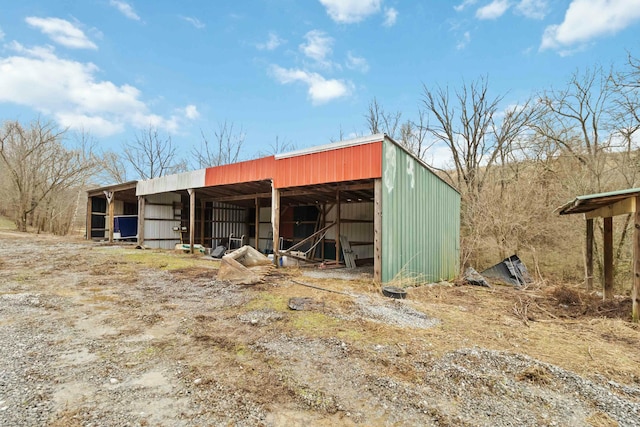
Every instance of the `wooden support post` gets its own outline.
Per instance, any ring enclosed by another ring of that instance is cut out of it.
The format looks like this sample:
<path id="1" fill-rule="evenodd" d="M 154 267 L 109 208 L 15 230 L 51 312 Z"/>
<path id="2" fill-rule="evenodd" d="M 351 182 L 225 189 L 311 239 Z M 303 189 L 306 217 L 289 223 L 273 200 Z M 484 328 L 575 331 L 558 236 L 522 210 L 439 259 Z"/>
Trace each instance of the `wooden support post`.
<path id="1" fill-rule="evenodd" d="M 144 239 L 145 217 L 145 203 L 146 201 L 144 196 L 138 196 L 138 215 L 137 244 L 141 246 L 144 244 Z"/>
<path id="2" fill-rule="evenodd" d="M 106 196 L 108 205 L 108 218 L 106 226 L 107 226 L 109 231 L 108 238 L 109 243 L 113 243 L 114 239 L 114 229 L 113 231 L 114 225 L 114 192 L 110 191 L 104 191 Z"/>
<path id="3" fill-rule="evenodd" d="M 603 244 L 604 248 L 604 286 L 603 299 L 605 300 L 613 298 L 613 217 L 604 217 L 604 240 Z"/>
<path id="4" fill-rule="evenodd" d="M 634 214 L 633 252 L 634 261 L 633 262 L 634 267 L 633 276 L 632 303 L 632 321 L 637 324 L 640 320 L 640 197 L 637 196 L 635 206 L 636 210 Z"/>
<path id="5" fill-rule="evenodd" d="M 260 219 L 260 201 L 259 197 L 256 197 L 255 200 L 255 243 L 254 248 L 259 251 L 260 251 L 259 247 Z"/>
<path id="6" fill-rule="evenodd" d="M 280 193 L 278 189 L 274 187 L 272 182 L 272 206 L 271 219 L 272 225 L 273 245 L 274 263 L 277 268 L 279 265 L 279 240 L 280 210 Z"/>
<path id="7" fill-rule="evenodd" d="M 87 201 L 86 218 L 86 236 L 85 236 L 87 240 L 91 240 L 92 236 L 92 197 L 88 197 Z"/>
<path id="8" fill-rule="evenodd" d="M 336 253 L 336 264 L 339 264 L 340 260 L 340 249 L 341 251 L 340 239 L 341 225 L 340 218 L 341 214 L 340 201 L 340 190 L 337 190 L 336 195 L 336 225 L 337 225 L 335 233 L 336 233 L 335 243 Z"/>
<path id="9" fill-rule="evenodd" d="M 322 228 L 326 226 L 326 217 L 327 215 L 326 204 L 322 204 L 322 221 L 321 226 Z M 321 258 L 323 262 L 325 258 L 325 236 L 323 236 L 321 240 Z"/>
<path id="10" fill-rule="evenodd" d="M 374 276 L 373 278 L 375 283 L 382 283 L 382 179 L 375 179 L 374 186 Z"/>
<path id="11" fill-rule="evenodd" d="M 585 262 L 585 283 L 587 291 L 591 291 L 593 287 L 593 263 L 594 229 L 594 219 L 586 219 L 586 239 Z"/>
<path id="12" fill-rule="evenodd" d="M 187 191 L 190 197 L 189 214 L 189 235 L 190 253 L 192 254 L 194 253 L 195 235 L 195 208 L 196 202 L 195 204 L 196 195 L 194 189 L 188 189 Z"/>
<path id="13" fill-rule="evenodd" d="M 206 203 L 205 200 L 201 199 L 200 210 L 200 243 L 204 248 L 205 244 L 205 207 Z"/>

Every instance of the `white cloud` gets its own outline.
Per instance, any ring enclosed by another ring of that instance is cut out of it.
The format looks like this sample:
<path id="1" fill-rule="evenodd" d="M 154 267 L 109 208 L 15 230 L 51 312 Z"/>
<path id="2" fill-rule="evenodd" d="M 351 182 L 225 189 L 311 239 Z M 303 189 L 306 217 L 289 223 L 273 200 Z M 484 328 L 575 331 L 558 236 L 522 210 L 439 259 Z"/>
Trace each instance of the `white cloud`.
<path id="1" fill-rule="evenodd" d="M 200 117 L 200 113 L 198 111 L 196 106 L 191 104 L 187 105 L 184 109 L 184 113 L 185 117 L 191 120 L 194 120 Z"/>
<path id="2" fill-rule="evenodd" d="M 99 116 L 90 116 L 85 114 L 70 112 L 57 112 L 55 115 L 56 120 L 61 127 L 87 131 L 96 136 L 108 136 L 123 132 L 126 128 L 122 122 L 114 122 Z"/>
<path id="3" fill-rule="evenodd" d="M 496 19 L 503 15 L 508 9 L 510 5 L 508 0 L 493 0 L 491 3 L 478 9 L 476 12 L 476 18 L 483 20 L 492 19 Z"/>
<path id="4" fill-rule="evenodd" d="M 0 28 L 0 41 L 4 40 L 5 34 L 1 27 Z"/>
<path id="5" fill-rule="evenodd" d="M 364 57 L 358 57 L 352 54 L 352 52 L 347 52 L 347 60 L 346 64 L 347 68 L 359 71 L 366 74 L 369 70 L 369 65 L 367 61 Z"/>
<path id="6" fill-rule="evenodd" d="M 443 143 L 435 143 L 426 151 L 423 157 L 426 163 L 432 166 L 437 168 L 444 169 L 451 168 L 453 164 L 453 160 L 452 156 L 451 151 L 447 145 Z"/>
<path id="7" fill-rule="evenodd" d="M 458 12 L 460 12 L 464 10 L 464 9 L 477 3 L 477 0 L 464 0 L 461 4 L 454 6 L 454 10 Z"/>
<path id="8" fill-rule="evenodd" d="M 327 12 L 332 19 L 339 23 L 356 23 L 361 21 L 369 16 L 379 12 L 382 0 L 320 0 L 320 3 L 326 8 Z"/>
<path id="9" fill-rule="evenodd" d="M 456 44 L 456 49 L 460 50 L 465 48 L 469 43 L 471 40 L 470 32 L 466 31 L 463 35 L 462 39 L 458 41 L 457 46 Z"/>
<path id="10" fill-rule="evenodd" d="M 548 10 L 548 0 L 521 0 L 515 7 L 516 12 L 528 18 L 541 20 L 545 17 Z"/>
<path id="11" fill-rule="evenodd" d="M 141 99 L 141 91 L 130 85 L 124 84 L 119 86 L 109 81 L 99 81 L 96 77 L 100 70 L 97 66 L 91 63 L 84 63 L 58 57 L 52 47 L 42 47 L 26 48 L 15 41 L 5 47 L 14 51 L 13 56 L 0 57 L 0 102 L 17 104 L 29 107 L 43 114 L 53 116 L 61 125 L 73 128 L 84 128 L 99 136 L 107 136 L 122 131 L 126 125 L 146 128 L 151 124 L 168 131 L 176 131 L 180 118 L 174 116 L 167 118 L 151 113 L 147 105 Z M 192 114 L 196 111 L 187 107 L 184 111 Z"/>
<path id="12" fill-rule="evenodd" d="M 126 17 L 133 20 L 139 21 L 140 19 L 139 15 L 135 11 L 133 7 L 128 3 L 124 1 L 120 0 L 110 0 L 110 5 L 116 8 Z"/>
<path id="13" fill-rule="evenodd" d="M 551 49 L 562 49 L 584 43 L 600 36 L 614 34 L 624 29 L 640 19 L 640 0 L 573 0 L 568 8 L 563 22 L 558 25 L 551 25 L 546 28 L 543 35 L 540 50 Z"/>
<path id="14" fill-rule="evenodd" d="M 331 64 L 327 60 L 327 56 L 331 55 L 332 51 L 332 46 L 334 39 L 328 36 L 323 32 L 319 30 L 311 30 L 303 37 L 306 39 L 306 43 L 300 44 L 299 47 L 302 52 L 308 57 L 314 60 L 320 64 L 327 66 Z"/>
<path id="15" fill-rule="evenodd" d="M 90 40 L 86 36 L 83 31 L 70 22 L 59 18 L 49 18 L 27 17 L 25 20 L 27 24 L 38 29 L 45 34 L 55 42 L 62 45 L 71 48 L 84 49 L 97 49 L 97 46 Z"/>
<path id="16" fill-rule="evenodd" d="M 299 69 L 286 69 L 276 65 L 273 65 L 270 70 L 274 78 L 282 84 L 286 84 L 298 82 L 305 83 L 308 87 L 308 95 L 314 105 L 322 104 L 349 95 L 352 89 L 352 85 L 342 80 L 332 79 L 326 79 L 318 73 L 314 73 Z"/>
<path id="17" fill-rule="evenodd" d="M 197 29 L 201 29 L 205 28 L 206 25 L 197 18 L 193 17 L 180 16 L 182 17 L 180 18 L 191 24 Z"/>
<path id="18" fill-rule="evenodd" d="M 269 32 L 269 36 L 267 41 L 263 43 L 260 43 L 256 45 L 257 49 L 262 50 L 274 50 L 286 41 L 282 39 L 274 32 Z"/>
<path id="19" fill-rule="evenodd" d="M 396 21 L 397 21 L 398 11 L 394 8 L 386 8 L 385 11 L 385 19 L 383 25 L 387 27 L 391 27 L 391 26 L 395 25 Z"/>

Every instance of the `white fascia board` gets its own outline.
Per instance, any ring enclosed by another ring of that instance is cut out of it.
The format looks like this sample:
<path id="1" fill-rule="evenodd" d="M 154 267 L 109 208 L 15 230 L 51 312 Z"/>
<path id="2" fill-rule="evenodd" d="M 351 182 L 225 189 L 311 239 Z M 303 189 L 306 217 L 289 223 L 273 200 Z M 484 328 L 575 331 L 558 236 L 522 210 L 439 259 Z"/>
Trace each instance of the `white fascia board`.
<path id="1" fill-rule="evenodd" d="M 201 169 L 194 171 L 177 174 L 168 175 L 148 180 L 138 181 L 136 189 L 136 195 L 141 196 L 155 194 L 165 193 L 174 191 L 185 190 L 192 188 L 204 188 L 206 169 Z"/>

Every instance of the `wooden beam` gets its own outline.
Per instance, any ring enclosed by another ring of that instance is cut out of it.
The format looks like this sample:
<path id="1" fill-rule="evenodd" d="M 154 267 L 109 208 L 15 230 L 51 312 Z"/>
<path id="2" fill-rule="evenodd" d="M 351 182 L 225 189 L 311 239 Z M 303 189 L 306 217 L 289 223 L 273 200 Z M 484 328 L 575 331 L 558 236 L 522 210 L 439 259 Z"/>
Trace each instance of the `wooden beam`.
<path id="1" fill-rule="evenodd" d="M 604 220 L 604 240 L 603 244 L 604 248 L 604 286 L 603 299 L 605 300 L 613 298 L 613 227 L 613 217 L 606 217 Z"/>
<path id="2" fill-rule="evenodd" d="M 590 291 L 593 287 L 593 258 L 594 236 L 594 219 L 586 219 L 586 233 L 585 268 L 585 281 L 586 289 Z"/>
<path id="3" fill-rule="evenodd" d="M 86 220 L 86 226 L 85 228 L 86 232 L 86 236 L 85 236 L 87 240 L 91 240 L 92 236 L 92 198 L 90 195 L 87 199 Z"/>
<path id="4" fill-rule="evenodd" d="M 201 199 L 200 208 L 201 213 L 200 216 L 201 216 L 200 223 L 200 243 L 204 248 L 205 244 L 205 207 L 206 203 L 205 201 Z"/>
<path id="5" fill-rule="evenodd" d="M 335 222 L 326 226 L 314 233 L 300 241 L 286 250 L 287 251 L 283 250 L 283 252 L 287 252 L 296 250 L 297 249 L 305 243 L 320 235 L 332 227 L 336 225 L 336 223 Z"/>
<path id="6" fill-rule="evenodd" d="M 114 229 L 113 231 L 114 225 L 114 193 L 111 191 L 104 191 L 107 198 L 108 206 L 108 224 L 107 224 L 109 232 L 108 239 L 109 243 L 113 243 L 114 239 Z"/>
<path id="7" fill-rule="evenodd" d="M 335 191 L 352 191 L 373 190 L 373 183 L 368 183 L 366 184 L 353 184 L 349 185 L 329 186 L 321 187 L 313 189 L 285 190 L 281 190 L 281 197 L 311 196 L 320 194 L 325 196 Z"/>
<path id="8" fill-rule="evenodd" d="M 190 198 L 189 211 L 189 235 L 190 253 L 192 254 L 194 253 L 195 235 L 195 203 L 196 195 L 194 189 L 187 189 Z"/>
<path id="9" fill-rule="evenodd" d="M 375 179 L 374 200 L 374 276 L 373 278 L 375 283 L 382 283 L 382 179 Z"/>
<path id="10" fill-rule="evenodd" d="M 326 204 L 322 204 L 322 217 L 321 222 L 323 228 L 326 224 L 326 219 L 327 213 Z M 322 236 L 321 249 L 320 254 L 321 254 L 320 258 L 324 261 L 325 255 L 325 237 L 327 236 Z"/>
<path id="11" fill-rule="evenodd" d="M 272 227 L 273 245 L 274 263 L 277 268 L 279 265 L 279 236 L 280 214 L 280 194 L 278 189 L 272 185 L 272 195 L 271 197 L 272 201 L 271 205 L 272 209 L 271 216 Z"/>
<path id="12" fill-rule="evenodd" d="M 246 194 L 216 198 L 211 199 L 220 202 L 225 202 L 240 201 L 251 200 L 257 198 L 270 198 L 272 195 L 272 193 L 255 193 L 251 194 Z"/>
<path id="13" fill-rule="evenodd" d="M 255 196 L 255 249 L 259 251 L 260 251 L 259 246 L 259 237 L 260 215 L 260 198 Z"/>
<path id="14" fill-rule="evenodd" d="M 137 233 L 138 235 L 137 244 L 141 246 L 144 244 L 144 239 L 145 217 L 145 196 L 138 196 L 138 228 Z"/>
<path id="15" fill-rule="evenodd" d="M 585 212 L 585 218 L 590 219 L 602 217 L 602 218 L 611 217 L 624 214 L 634 213 L 636 210 L 636 197 L 631 197 L 620 201 L 600 208 L 589 212 Z"/>
<path id="16" fill-rule="evenodd" d="M 341 213 L 340 200 L 340 190 L 336 190 L 336 220 L 335 222 L 337 226 L 336 229 L 335 247 L 336 249 L 336 264 L 339 264 L 340 260 L 340 234 L 341 230 L 340 217 Z"/>
<path id="17" fill-rule="evenodd" d="M 640 212 L 636 211 L 634 215 L 633 251 L 634 262 L 633 263 L 634 267 L 633 276 L 632 303 L 632 321 L 637 324 L 640 320 Z M 636 206 L 640 206 L 640 197 L 636 197 Z"/>

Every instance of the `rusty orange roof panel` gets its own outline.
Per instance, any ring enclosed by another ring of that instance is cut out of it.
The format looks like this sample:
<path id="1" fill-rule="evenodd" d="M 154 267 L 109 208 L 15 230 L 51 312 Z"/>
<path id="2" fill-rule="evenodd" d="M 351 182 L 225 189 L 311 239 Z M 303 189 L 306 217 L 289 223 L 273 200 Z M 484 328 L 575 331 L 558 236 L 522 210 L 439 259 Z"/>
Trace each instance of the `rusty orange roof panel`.
<path id="1" fill-rule="evenodd" d="M 275 187 L 280 188 L 349 181 L 374 178 L 380 178 L 382 173 L 382 141 L 375 142 L 316 152 L 277 159 L 273 178 Z"/>
<path id="2" fill-rule="evenodd" d="M 230 164 L 212 167 L 206 169 L 205 178 L 205 186 L 213 186 L 249 182 L 265 180 L 273 177 L 276 161 L 274 156 L 271 156 L 262 158 Z"/>

